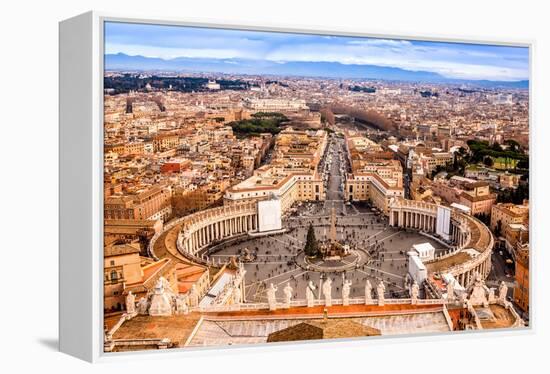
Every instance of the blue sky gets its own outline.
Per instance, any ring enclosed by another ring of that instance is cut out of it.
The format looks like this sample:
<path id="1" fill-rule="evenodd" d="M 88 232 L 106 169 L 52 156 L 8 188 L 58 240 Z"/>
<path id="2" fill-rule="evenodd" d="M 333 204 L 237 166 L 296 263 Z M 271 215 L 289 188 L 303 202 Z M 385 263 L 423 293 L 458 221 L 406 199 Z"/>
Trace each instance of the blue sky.
<path id="1" fill-rule="evenodd" d="M 182 57 L 228 59 L 237 58 L 242 59 L 265 60 L 277 62 L 301 61 L 318 62 L 338 62 L 344 64 L 362 64 L 395 67 L 413 71 L 427 71 L 437 73 L 447 78 L 460 79 L 511 81 L 528 79 L 529 54 L 527 48 L 453 43 L 432 42 L 408 40 L 347 37 L 235 30 L 107 22 L 105 26 L 105 50 L 106 54 L 119 53 L 167 59 Z"/>

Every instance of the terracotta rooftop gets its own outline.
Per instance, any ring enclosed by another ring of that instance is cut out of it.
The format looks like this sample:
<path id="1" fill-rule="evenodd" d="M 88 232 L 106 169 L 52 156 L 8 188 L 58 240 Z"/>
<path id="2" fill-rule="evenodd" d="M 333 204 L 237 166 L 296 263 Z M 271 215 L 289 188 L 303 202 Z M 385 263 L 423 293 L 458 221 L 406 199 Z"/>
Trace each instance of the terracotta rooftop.
<path id="1" fill-rule="evenodd" d="M 136 245 L 130 244 L 115 244 L 107 245 L 104 249 L 104 258 L 108 257 L 138 253 L 140 252 L 139 246 L 140 245 L 136 243 Z"/>
<path id="2" fill-rule="evenodd" d="M 199 315 L 179 315 L 167 317 L 155 317 L 138 315 L 130 320 L 123 323 L 121 327 L 116 332 L 113 337 L 115 339 L 132 339 L 155 338 L 169 338 L 173 344 L 181 347 L 192 332 L 199 319 Z"/>
<path id="3" fill-rule="evenodd" d="M 179 293 L 185 293 L 189 291 L 191 287 L 196 281 L 202 277 L 205 272 L 209 272 L 207 268 L 199 265 L 186 264 L 182 263 L 178 263 L 176 266 L 176 274 L 178 282 L 178 289 Z"/>
<path id="4" fill-rule="evenodd" d="M 135 293 L 142 292 L 146 291 L 154 287 L 154 285 L 161 276 L 164 276 L 174 269 L 175 264 L 171 259 L 165 258 L 160 260 L 144 266 L 142 267 L 143 275 L 141 281 L 125 285 L 125 293 L 131 291 Z"/>

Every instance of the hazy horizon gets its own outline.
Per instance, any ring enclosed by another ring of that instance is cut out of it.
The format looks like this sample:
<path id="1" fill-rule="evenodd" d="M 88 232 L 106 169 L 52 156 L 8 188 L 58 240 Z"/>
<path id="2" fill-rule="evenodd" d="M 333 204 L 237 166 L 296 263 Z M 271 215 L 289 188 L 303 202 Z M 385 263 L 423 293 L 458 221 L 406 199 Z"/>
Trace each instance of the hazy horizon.
<path id="1" fill-rule="evenodd" d="M 529 80 L 529 51 L 527 47 L 520 47 L 391 39 L 251 31 L 159 25 L 105 22 L 105 55 L 124 54 L 128 56 L 142 56 L 148 58 L 148 64 L 158 63 L 160 71 L 165 68 L 163 61 L 172 62 L 176 59 L 204 60 L 229 65 L 245 61 L 250 65 L 241 67 L 227 66 L 229 72 L 250 70 L 252 74 L 274 71 L 284 71 L 285 66 L 306 66 L 315 70 L 327 66 L 339 65 L 345 70 L 378 67 L 383 71 L 403 71 L 415 74 L 422 73 L 449 80 L 483 80 L 509 82 Z"/>

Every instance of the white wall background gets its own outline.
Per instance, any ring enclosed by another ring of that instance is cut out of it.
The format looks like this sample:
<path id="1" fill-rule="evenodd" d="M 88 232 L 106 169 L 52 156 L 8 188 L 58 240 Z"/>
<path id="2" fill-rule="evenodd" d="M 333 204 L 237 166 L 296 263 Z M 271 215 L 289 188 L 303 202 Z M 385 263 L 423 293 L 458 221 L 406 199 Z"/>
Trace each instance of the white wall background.
<path id="1" fill-rule="evenodd" d="M 0 365 L 4 372 L 89 372 L 176 373 L 244 370 L 248 372 L 313 372 L 353 370 L 357 372 L 482 372 L 541 372 L 540 364 L 546 361 L 550 317 L 547 298 L 548 273 L 543 270 L 549 264 L 547 227 L 542 213 L 548 206 L 548 199 L 543 193 L 547 170 L 548 148 L 543 145 L 550 140 L 548 95 L 550 58 L 548 11 L 541 1 L 409 1 L 293 0 L 253 1 L 237 0 L 206 1 L 127 0 L 19 1 L 3 1 L 1 14 L 0 101 L 2 192 L 1 216 L 2 284 L 0 295 L 1 332 Z M 536 157 L 531 185 L 535 192 L 532 241 L 534 249 L 534 286 L 537 298 L 533 309 L 536 320 L 536 331 L 518 336 L 500 335 L 496 338 L 484 335 L 418 338 L 333 344 L 320 344 L 264 349 L 235 349 L 214 354 L 202 353 L 161 360 L 137 358 L 121 363 L 93 366 L 56 352 L 57 338 L 57 155 L 58 21 L 91 9 L 113 12 L 131 16 L 160 16 L 201 18 L 247 23 L 292 25 L 324 29 L 353 28 L 361 32 L 436 35 L 442 37 L 517 39 L 535 40 L 533 118 L 534 143 L 532 150 Z"/>

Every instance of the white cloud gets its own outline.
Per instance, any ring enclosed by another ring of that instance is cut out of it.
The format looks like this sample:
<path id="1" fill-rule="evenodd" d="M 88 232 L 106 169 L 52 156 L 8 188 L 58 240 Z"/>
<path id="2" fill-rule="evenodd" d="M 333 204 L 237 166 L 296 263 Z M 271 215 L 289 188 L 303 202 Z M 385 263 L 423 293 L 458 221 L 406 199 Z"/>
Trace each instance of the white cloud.
<path id="1" fill-rule="evenodd" d="M 455 48 L 448 45 L 435 43 L 418 45 L 407 40 L 375 39 L 354 39 L 341 42 L 334 42 L 341 37 L 322 36 L 310 41 L 304 40 L 300 43 L 270 42 L 260 39 L 253 39 L 245 37 L 234 38 L 214 37 L 210 38 L 196 37 L 186 39 L 171 40 L 162 46 L 157 46 L 121 43 L 106 43 L 106 53 L 116 53 L 120 52 L 130 55 L 138 55 L 168 59 L 179 57 L 229 59 L 236 58 L 264 60 L 281 63 L 292 61 L 335 62 L 346 64 L 365 64 L 400 68 L 408 70 L 434 72 L 448 78 L 466 79 L 517 80 L 528 78 L 528 67 L 524 59 L 517 60 L 516 55 L 507 60 L 498 52 L 476 48 Z"/>
<path id="2" fill-rule="evenodd" d="M 409 41 L 405 40 L 379 39 L 365 39 L 363 40 L 352 40 L 347 42 L 347 44 L 355 45 L 378 46 L 410 46 L 413 44 Z"/>
<path id="3" fill-rule="evenodd" d="M 401 68 L 406 70 L 435 72 L 447 78 L 466 79 L 512 80 L 528 79 L 528 69 L 521 64 L 514 66 L 503 66 L 498 55 L 474 51 L 458 50 L 446 47 L 426 46 L 418 46 L 408 41 L 392 40 L 369 39 L 351 41 L 343 45 L 315 43 L 287 46 L 283 46 L 265 56 L 267 60 L 282 61 L 312 61 L 335 62 L 346 64 L 362 64 Z"/>

